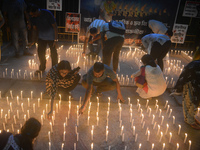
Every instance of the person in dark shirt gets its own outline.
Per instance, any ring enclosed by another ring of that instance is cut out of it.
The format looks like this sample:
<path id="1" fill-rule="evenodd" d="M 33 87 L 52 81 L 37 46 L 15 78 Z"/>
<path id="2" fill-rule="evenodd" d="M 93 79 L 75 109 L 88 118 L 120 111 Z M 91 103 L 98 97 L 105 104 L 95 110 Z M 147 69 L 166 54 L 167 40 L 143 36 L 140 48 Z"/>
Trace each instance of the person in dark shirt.
<path id="1" fill-rule="evenodd" d="M 57 46 L 58 38 L 58 34 L 57 25 L 55 19 L 53 15 L 49 10 L 43 9 L 38 8 L 36 5 L 32 4 L 27 9 L 29 14 L 32 18 L 31 19 L 32 25 L 33 23 L 33 28 L 34 30 L 38 30 L 38 54 L 40 62 L 39 70 L 35 72 L 37 73 L 36 74 L 40 73 L 41 71 L 44 72 L 46 68 L 46 60 L 45 56 L 47 45 L 48 44 L 50 48 L 51 54 L 52 66 L 56 65 L 58 62 Z"/>
<path id="2" fill-rule="evenodd" d="M 20 149 L 27 150 L 33 150 L 33 147 L 34 139 L 38 136 L 41 129 L 41 124 L 38 120 L 34 118 L 31 118 L 27 120 L 21 129 L 21 133 L 13 136 L 13 134 L 4 130 L 2 131 L 4 132 L 0 133 L 0 149 L 3 150 L 22 150 Z"/>

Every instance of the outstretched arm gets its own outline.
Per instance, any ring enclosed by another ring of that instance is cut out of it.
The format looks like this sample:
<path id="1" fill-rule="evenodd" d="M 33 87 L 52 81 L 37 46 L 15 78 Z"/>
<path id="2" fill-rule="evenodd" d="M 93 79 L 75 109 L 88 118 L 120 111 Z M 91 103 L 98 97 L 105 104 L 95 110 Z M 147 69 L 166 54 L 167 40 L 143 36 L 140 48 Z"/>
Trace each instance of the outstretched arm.
<path id="1" fill-rule="evenodd" d="M 117 78 L 116 79 L 112 80 L 116 82 L 116 86 L 117 92 L 118 94 L 117 99 L 121 99 L 120 100 L 123 104 L 125 101 L 121 93 L 120 85 Z"/>

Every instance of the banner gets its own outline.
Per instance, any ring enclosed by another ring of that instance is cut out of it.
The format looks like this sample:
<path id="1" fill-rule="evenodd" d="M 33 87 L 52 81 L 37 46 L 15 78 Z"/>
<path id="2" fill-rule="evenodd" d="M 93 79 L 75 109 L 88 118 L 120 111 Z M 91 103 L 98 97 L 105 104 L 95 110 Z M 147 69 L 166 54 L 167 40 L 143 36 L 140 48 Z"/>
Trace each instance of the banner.
<path id="1" fill-rule="evenodd" d="M 66 12 L 65 21 L 65 32 L 77 32 L 75 33 L 80 32 L 80 18 L 81 20 L 80 16 L 82 16 L 78 13 L 72 13 Z"/>
<path id="2" fill-rule="evenodd" d="M 47 0 L 47 9 L 49 10 L 62 11 L 62 0 Z"/>
<path id="3" fill-rule="evenodd" d="M 177 43 L 182 44 L 184 43 L 188 27 L 188 25 L 180 24 L 174 24 L 173 31 L 174 34 L 173 35 L 171 38 L 171 42 L 173 43 Z"/>
<path id="4" fill-rule="evenodd" d="M 187 17 L 191 17 L 200 18 L 200 2 L 190 1 L 186 1 L 185 6 L 183 13 L 183 16 Z"/>
<path id="5" fill-rule="evenodd" d="M 173 25 L 179 0 L 169 0 L 165 1 L 157 0 L 105 0 L 81 0 L 81 26 L 80 41 L 84 41 L 86 29 L 94 20 L 99 18 L 102 19 L 107 19 L 107 21 L 112 20 L 121 21 L 125 24 L 126 28 L 125 40 L 125 44 L 128 45 L 140 44 L 141 40 L 140 39 L 145 35 L 151 33 L 151 31 L 148 26 L 148 21 L 152 19 L 160 21 L 164 23 L 167 27 L 172 29 Z"/>

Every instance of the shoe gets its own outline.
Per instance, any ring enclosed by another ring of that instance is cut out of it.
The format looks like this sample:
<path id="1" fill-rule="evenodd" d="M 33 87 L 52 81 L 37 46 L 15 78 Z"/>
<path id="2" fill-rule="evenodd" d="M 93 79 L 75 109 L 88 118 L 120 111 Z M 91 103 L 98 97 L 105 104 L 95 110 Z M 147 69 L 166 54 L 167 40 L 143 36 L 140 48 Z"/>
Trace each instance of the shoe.
<path id="1" fill-rule="evenodd" d="M 33 54 L 28 51 L 24 51 L 23 55 L 26 56 L 34 56 L 34 54 Z"/>
<path id="2" fill-rule="evenodd" d="M 179 93 L 175 91 L 176 92 L 172 92 L 169 96 L 175 96 L 173 95 L 180 96 L 182 95 L 182 93 Z"/>
<path id="3" fill-rule="evenodd" d="M 199 122 L 196 118 L 195 121 L 199 126 L 200 124 L 200 120 Z"/>
<path id="4" fill-rule="evenodd" d="M 197 130 L 200 130 L 200 126 L 196 123 L 192 124 L 190 124 L 191 127 Z"/>

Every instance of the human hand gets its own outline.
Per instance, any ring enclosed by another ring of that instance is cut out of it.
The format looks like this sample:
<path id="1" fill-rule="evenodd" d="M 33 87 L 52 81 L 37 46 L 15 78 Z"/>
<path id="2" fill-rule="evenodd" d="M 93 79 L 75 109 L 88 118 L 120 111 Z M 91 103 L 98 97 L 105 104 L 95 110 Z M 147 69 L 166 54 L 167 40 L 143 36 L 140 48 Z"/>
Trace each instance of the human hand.
<path id="1" fill-rule="evenodd" d="M 79 115 L 83 114 L 83 113 L 85 110 L 85 106 L 83 104 L 79 110 Z"/>
<path id="2" fill-rule="evenodd" d="M 124 97 L 120 94 L 118 94 L 117 99 L 121 99 L 119 100 L 123 103 L 126 101 L 122 98 Z"/>
<path id="3" fill-rule="evenodd" d="M 85 52 L 82 52 L 82 56 L 85 57 Z"/>
<path id="4" fill-rule="evenodd" d="M 92 40 L 88 42 L 90 43 L 88 44 L 93 44 L 93 40 Z"/>
<path id="5" fill-rule="evenodd" d="M 131 78 L 135 78 L 133 74 L 132 73 Z"/>

